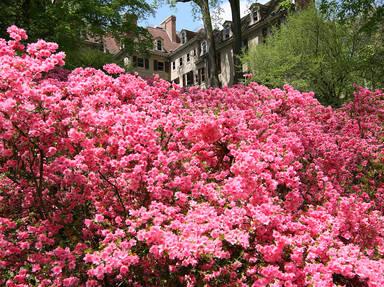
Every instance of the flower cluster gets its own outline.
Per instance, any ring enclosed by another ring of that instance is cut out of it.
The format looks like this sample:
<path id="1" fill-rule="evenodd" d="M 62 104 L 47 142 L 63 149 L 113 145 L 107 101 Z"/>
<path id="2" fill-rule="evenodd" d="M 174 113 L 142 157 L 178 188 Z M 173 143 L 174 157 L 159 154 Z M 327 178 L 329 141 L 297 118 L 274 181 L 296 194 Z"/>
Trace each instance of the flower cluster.
<path id="1" fill-rule="evenodd" d="M 322 106 L 311 93 L 302 93 L 289 86 L 271 90 L 255 83 L 220 89 L 180 88 L 156 77 L 148 82 L 113 65 L 103 67 L 113 77 L 93 68 L 79 68 L 69 73 L 58 67 L 64 64 L 64 54 L 56 51 L 58 45 L 41 40 L 25 47 L 26 32 L 14 26 L 7 29 L 12 40 L 0 40 L 0 285 L 10 287 L 35 286 L 285 286 L 384 286 L 384 162 L 383 151 L 384 93 L 357 87 L 354 101 L 338 109 Z"/>

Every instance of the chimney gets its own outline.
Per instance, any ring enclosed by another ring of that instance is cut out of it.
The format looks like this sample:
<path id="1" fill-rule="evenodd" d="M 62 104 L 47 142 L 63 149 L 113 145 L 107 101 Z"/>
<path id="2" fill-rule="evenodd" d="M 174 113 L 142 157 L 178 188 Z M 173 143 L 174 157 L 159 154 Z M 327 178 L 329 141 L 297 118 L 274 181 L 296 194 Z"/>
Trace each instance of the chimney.
<path id="1" fill-rule="evenodd" d="M 137 22 L 138 18 L 137 15 L 132 14 L 128 13 L 127 13 L 124 15 L 125 19 L 124 19 L 126 24 L 127 24 L 130 29 L 136 29 L 137 27 Z"/>
<path id="2" fill-rule="evenodd" d="M 160 26 L 161 27 L 166 30 L 167 33 L 172 42 L 177 42 L 176 25 L 176 17 L 172 15 L 173 16 L 170 16 L 161 23 Z"/>

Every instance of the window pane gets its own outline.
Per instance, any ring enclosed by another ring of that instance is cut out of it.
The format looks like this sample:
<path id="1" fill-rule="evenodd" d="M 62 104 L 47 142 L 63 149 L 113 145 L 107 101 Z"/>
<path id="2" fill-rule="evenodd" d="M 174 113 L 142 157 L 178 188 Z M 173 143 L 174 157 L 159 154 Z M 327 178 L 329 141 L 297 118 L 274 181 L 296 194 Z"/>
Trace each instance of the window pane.
<path id="1" fill-rule="evenodd" d="M 159 71 L 164 71 L 164 62 L 157 62 L 157 67 Z"/>
<path id="2" fill-rule="evenodd" d="M 137 58 L 137 66 L 140 67 L 144 67 L 144 59 L 142 58 Z"/>

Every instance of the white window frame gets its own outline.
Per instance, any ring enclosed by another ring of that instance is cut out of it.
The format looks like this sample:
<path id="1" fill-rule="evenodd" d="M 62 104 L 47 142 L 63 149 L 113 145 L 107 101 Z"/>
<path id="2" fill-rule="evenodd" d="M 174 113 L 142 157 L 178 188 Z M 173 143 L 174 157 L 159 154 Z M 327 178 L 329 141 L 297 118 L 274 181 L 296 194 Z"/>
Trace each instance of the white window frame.
<path id="1" fill-rule="evenodd" d="M 201 52 L 200 54 L 201 56 L 207 53 L 208 51 L 207 41 L 205 40 L 203 41 L 202 41 L 200 45 L 201 47 Z"/>
<path id="2" fill-rule="evenodd" d="M 230 38 L 231 36 L 231 29 L 230 25 L 227 24 L 227 26 L 226 24 L 223 30 L 223 40 L 226 40 Z"/>
<path id="3" fill-rule="evenodd" d="M 256 9 L 252 11 L 251 16 L 252 17 L 251 22 L 253 24 L 259 22 L 261 19 L 260 9 L 258 8 L 256 8 Z"/>
<path id="4" fill-rule="evenodd" d="M 140 57 L 137 57 L 137 58 L 136 62 L 137 60 L 136 66 L 142 68 L 146 67 L 145 66 L 145 59 Z M 142 61 L 142 66 L 140 63 L 139 65 L 139 61 L 141 63 Z"/>
<path id="5" fill-rule="evenodd" d="M 156 39 L 155 42 L 155 50 L 159 51 L 163 51 L 163 41 L 160 39 Z M 159 48 L 160 45 L 160 50 Z"/>
<path id="6" fill-rule="evenodd" d="M 186 31 L 182 31 L 181 36 L 182 39 L 181 40 L 182 44 L 185 44 L 187 41 L 187 36 Z"/>

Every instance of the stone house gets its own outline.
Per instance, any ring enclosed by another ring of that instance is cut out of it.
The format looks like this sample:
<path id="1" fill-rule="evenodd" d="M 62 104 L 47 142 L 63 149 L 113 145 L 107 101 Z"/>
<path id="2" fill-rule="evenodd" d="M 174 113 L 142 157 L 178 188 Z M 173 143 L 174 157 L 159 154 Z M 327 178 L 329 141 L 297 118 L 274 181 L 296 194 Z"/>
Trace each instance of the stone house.
<path id="1" fill-rule="evenodd" d="M 183 29 L 177 33 L 176 28 L 176 16 L 170 16 L 157 27 L 149 27 L 147 28 L 153 39 L 153 49 L 145 56 L 135 55 L 129 56 L 123 54 L 124 64 L 133 66 L 133 70 L 143 77 L 152 77 L 154 73 L 166 80 L 176 83 L 183 87 L 187 86 L 198 85 L 206 88 L 209 70 L 208 68 L 207 45 L 204 28 L 196 32 Z M 255 3 L 250 6 L 249 13 L 241 18 L 243 48 L 246 49 L 250 46 L 262 43 L 271 32 L 272 27 L 277 27 L 283 23 L 288 11 L 281 7 L 276 0 L 272 0 L 265 4 Z M 232 53 L 232 46 L 233 40 L 231 28 L 231 21 L 224 21 L 222 30 L 215 30 L 216 53 L 218 65 L 219 79 L 223 86 L 230 86 L 233 82 L 234 69 Z M 110 40 L 105 50 L 110 51 L 117 55 L 116 48 L 117 44 Z M 247 72 L 247 67 L 243 65 L 243 71 Z"/>

